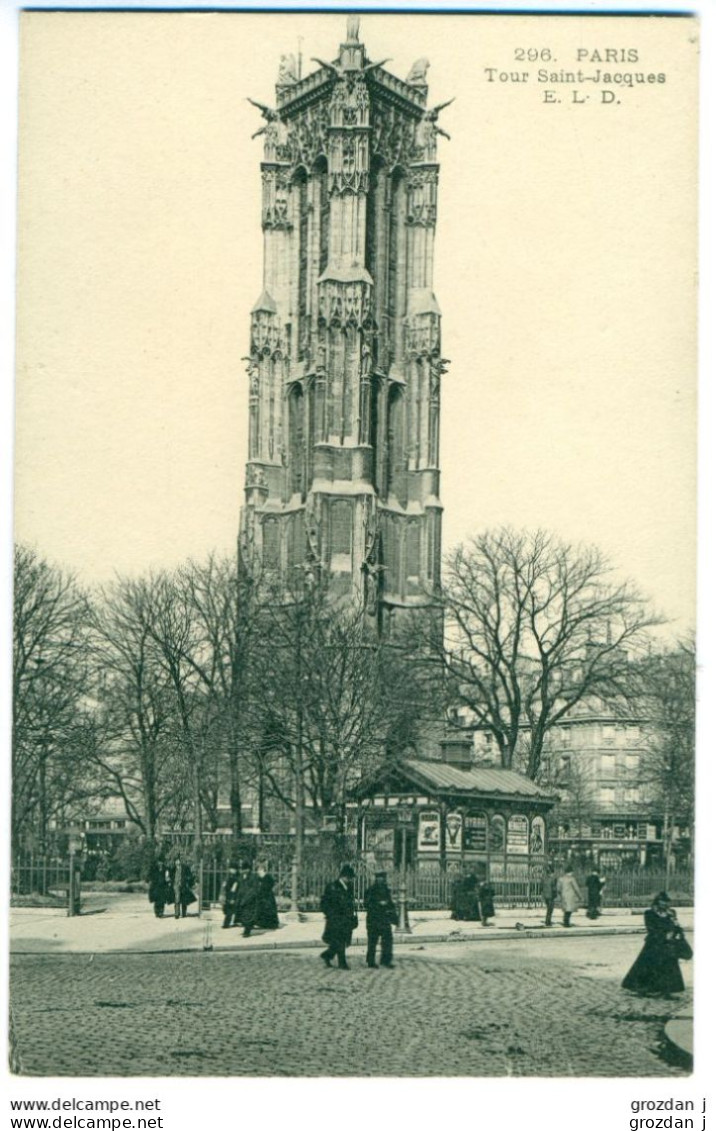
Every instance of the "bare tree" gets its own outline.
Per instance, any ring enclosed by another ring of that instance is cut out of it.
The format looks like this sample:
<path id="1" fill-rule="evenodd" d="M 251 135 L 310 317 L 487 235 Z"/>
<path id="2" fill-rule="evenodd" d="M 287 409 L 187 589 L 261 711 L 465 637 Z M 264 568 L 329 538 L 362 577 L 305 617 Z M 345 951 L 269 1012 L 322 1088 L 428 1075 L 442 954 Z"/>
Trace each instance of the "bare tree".
<path id="1" fill-rule="evenodd" d="M 264 776 L 271 790 L 291 808 L 299 807 L 305 794 L 315 814 L 334 817 L 340 832 L 344 829 L 346 796 L 349 786 L 384 760 L 389 742 L 394 748 L 404 745 L 412 731 L 419 696 L 404 648 L 380 639 L 358 605 L 337 601 L 328 584 L 310 583 L 265 594 L 262 606 L 264 645 L 254 655 L 252 700 L 256 729 L 264 735 Z M 281 773 L 289 765 L 291 774 Z"/>
<path id="2" fill-rule="evenodd" d="M 650 653 L 637 667 L 634 674 L 634 701 L 640 714 L 648 720 L 640 763 L 640 780 L 648 796 L 650 807 L 659 809 L 663 815 L 663 846 L 668 870 L 673 842 L 673 830 L 676 825 L 688 828 L 693 842 L 695 790 L 695 743 L 696 659 L 694 641 L 682 641 L 675 647 L 659 653 Z"/>
<path id="3" fill-rule="evenodd" d="M 182 806 L 181 772 L 173 730 L 172 689 L 153 631 L 160 582 L 156 579 L 120 579 L 101 591 L 95 604 L 92 635 L 96 674 L 94 726 L 89 755 L 100 768 L 113 792 L 121 798 L 128 816 L 153 843 L 160 818 L 170 812 L 176 817 Z"/>
<path id="4" fill-rule="evenodd" d="M 219 790 L 223 789 L 225 776 L 228 772 L 228 789 L 233 835 L 238 838 L 242 830 L 242 783 L 251 763 L 247 753 L 252 741 L 248 700 L 252 650 L 256 642 L 257 625 L 255 583 L 240 575 L 235 560 L 210 555 L 205 563 L 188 563 L 177 574 L 178 597 L 192 616 L 195 627 L 193 651 L 187 653 L 186 660 L 192 665 L 198 680 L 198 690 L 204 698 L 204 731 L 213 751 L 219 755 L 214 780 Z"/>
<path id="5" fill-rule="evenodd" d="M 88 599 L 73 577 L 42 559 L 30 548 L 17 546 L 14 555 L 13 662 L 12 708 L 13 712 L 12 843 L 19 848 L 31 831 L 40 850 L 45 850 L 49 820 L 64 818 L 74 802 L 92 796 L 94 785 L 80 755 L 83 701 L 88 689 L 86 636 L 89 608 Z"/>
<path id="6" fill-rule="evenodd" d="M 608 702 L 629 694 L 630 654 L 645 648 L 649 629 L 662 622 L 633 584 L 614 579 L 612 567 L 597 548 L 568 546 L 542 530 L 533 534 L 504 528 L 480 535 L 450 555 L 444 577 L 445 641 L 444 653 L 449 701 L 469 707 L 477 722 L 493 734 L 504 767 L 516 766 L 525 737 L 524 769 L 533 780 L 539 772 L 546 735 L 585 697 L 595 695 Z"/>

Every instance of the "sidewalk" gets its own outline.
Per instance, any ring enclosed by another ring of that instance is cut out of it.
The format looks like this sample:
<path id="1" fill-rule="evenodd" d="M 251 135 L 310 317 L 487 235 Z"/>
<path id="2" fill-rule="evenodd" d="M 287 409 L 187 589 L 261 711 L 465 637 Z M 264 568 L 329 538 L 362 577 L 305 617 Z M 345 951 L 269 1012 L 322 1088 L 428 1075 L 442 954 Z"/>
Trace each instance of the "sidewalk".
<path id="1" fill-rule="evenodd" d="M 288 921 L 286 914 L 280 914 L 281 926 L 277 931 L 257 931 L 245 940 L 240 928 L 222 929 L 222 912 L 216 907 L 198 917 L 195 910 L 186 919 L 156 918 L 146 896 L 88 892 L 83 898 L 82 915 L 68 919 L 65 910 L 12 908 L 10 912 L 10 946 L 12 954 L 127 953 L 160 953 L 208 950 L 241 952 L 322 947 L 323 916 L 317 913 L 307 914 L 302 922 Z M 560 926 L 560 914 L 555 912 L 555 926 L 545 929 L 543 908 L 498 909 L 493 925 L 484 929 L 480 923 L 454 922 L 446 911 L 416 911 L 411 917 L 411 934 L 394 936 L 396 944 L 472 942 L 530 938 L 565 938 L 606 935 L 635 935 L 643 933 L 643 917 L 626 909 L 606 909 L 597 921 L 587 920 L 584 910 L 575 914 L 569 931 Z M 366 945 L 365 916 L 361 913 L 359 925 L 353 936 L 353 945 Z M 688 932 L 693 929 L 693 909 L 679 909 L 679 920 Z"/>

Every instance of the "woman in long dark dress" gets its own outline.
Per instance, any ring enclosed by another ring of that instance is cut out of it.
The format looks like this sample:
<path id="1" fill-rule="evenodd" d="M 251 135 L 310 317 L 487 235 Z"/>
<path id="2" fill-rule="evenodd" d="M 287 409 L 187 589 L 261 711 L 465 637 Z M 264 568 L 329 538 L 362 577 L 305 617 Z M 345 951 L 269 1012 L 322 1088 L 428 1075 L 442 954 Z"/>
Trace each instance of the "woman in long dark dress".
<path id="1" fill-rule="evenodd" d="M 661 891 L 655 898 L 650 908 L 645 911 L 644 917 L 647 934 L 642 950 L 622 982 L 622 987 L 641 995 L 666 995 L 682 992 L 685 987 L 679 964 L 678 950 L 686 957 L 690 951 L 667 894 Z"/>
<path id="2" fill-rule="evenodd" d="M 478 896 L 478 880 L 476 874 L 471 874 L 461 878 L 454 884 L 453 890 L 452 909 L 452 918 L 458 920 L 480 920 L 480 914 Z"/>
<path id="3" fill-rule="evenodd" d="M 148 895 L 149 901 L 153 904 L 155 916 L 159 918 L 163 917 L 166 904 L 171 901 L 173 889 L 169 879 L 168 868 L 162 860 L 156 860 L 150 870 Z"/>
<path id="4" fill-rule="evenodd" d="M 479 886 L 479 898 L 480 916 L 483 926 L 486 927 L 489 925 L 488 919 L 495 917 L 495 906 L 494 902 L 495 894 L 495 888 L 487 879 Z"/>
<path id="5" fill-rule="evenodd" d="M 274 887 L 275 881 L 273 876 L 265 873 L 260 880 L 258 889 L 256 926 L 263 929 L 274 930 L 280 926 L 277 908 L 276 899 L 274 893 Z"/>

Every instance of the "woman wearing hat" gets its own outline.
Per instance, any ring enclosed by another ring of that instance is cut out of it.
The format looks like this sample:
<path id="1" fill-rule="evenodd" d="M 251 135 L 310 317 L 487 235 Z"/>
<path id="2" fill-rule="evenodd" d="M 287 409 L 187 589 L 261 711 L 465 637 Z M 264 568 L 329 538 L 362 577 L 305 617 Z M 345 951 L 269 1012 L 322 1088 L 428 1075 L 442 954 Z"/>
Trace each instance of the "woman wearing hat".
<path id="1" fill-rule="evenodd" d="M 646 938 L 642 950 L 622 982 L 622 987 L 642 995 L 667 995 L 681 992 L 685 989 L 678 958 L 691 958 L 691 950 L 670 904 L 670 896 L 665 892 L 660 892 L 654 899 L 650 908 L 645 911 Z"/>

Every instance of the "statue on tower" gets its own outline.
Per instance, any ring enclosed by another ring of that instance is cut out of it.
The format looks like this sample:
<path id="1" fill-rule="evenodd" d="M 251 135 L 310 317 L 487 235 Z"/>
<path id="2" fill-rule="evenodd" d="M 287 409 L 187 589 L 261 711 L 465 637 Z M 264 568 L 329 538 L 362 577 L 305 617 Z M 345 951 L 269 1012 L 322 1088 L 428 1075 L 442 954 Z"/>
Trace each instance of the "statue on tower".
<path id="1" fill-rule="evenodd" d="M 360 16 L 356 15 L 351 15 L 347 17 L 347 37 L 346 42 L 349 44 L 359 44 Z"/>
<path id="2" fill-rule="evenodd" d="M 427 85 L 427 71 L 430 65 L 429 60 L 425 57 L 421 57 L 412 65 L 411 69 L 406 78 L 406 83 L 410 85 L 417 85 L 422 86 Z"/>
<path id="3" fill-rule="evenodd" d="M 276 85 L 280 87 L 289 86 L 295 84 L 298 80 L 298 74 L 295 54 L 283 54 L 280 59 L 279 70 Z"/>

